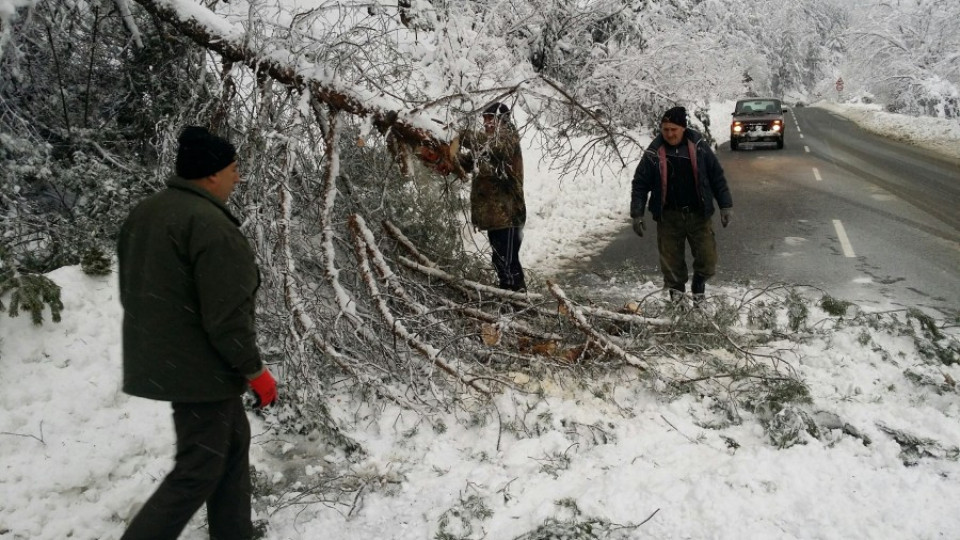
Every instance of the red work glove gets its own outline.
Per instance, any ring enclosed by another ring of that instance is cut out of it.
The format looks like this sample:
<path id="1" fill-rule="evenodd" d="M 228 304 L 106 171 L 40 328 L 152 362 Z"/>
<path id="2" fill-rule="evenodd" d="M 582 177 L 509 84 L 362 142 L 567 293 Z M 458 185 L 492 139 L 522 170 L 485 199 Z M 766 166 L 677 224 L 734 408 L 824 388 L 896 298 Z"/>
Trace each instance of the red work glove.
<path id="1" fill-rule="evenodd" d="M 260 374 L 249 380 L 249 384 L 257 398 L 256 407 L 261 408 L 265 407 L 276 401 L 278 395 L 277 392 L 276 381 L 268 370 L 265 367 Z"/>

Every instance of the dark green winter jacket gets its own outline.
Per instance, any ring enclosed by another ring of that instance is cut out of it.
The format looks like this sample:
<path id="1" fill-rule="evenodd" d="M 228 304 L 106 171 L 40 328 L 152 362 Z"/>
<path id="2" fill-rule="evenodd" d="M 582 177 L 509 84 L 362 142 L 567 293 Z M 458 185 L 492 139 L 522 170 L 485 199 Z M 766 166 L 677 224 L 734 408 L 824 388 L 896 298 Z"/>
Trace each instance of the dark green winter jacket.
<path id="1" fill-rule="evenodd" d="M 461 147 L 465 151 L 460 161 L 465 171 L 474 172 L 471 187 L 471 223 L 480 230 L 494 230 L 524 226 L 526 217 L 526 212 L 523 182 L 523 164 L 519 133 L 510 122 L 501 122 L 495 132 L 467 131 L 461 135 Z"/>
<path id="2" fill-rule="evenodd" d="M 263 367 L 256 342 L 254 302 L 259 283 L 259 274 L 252 249 L 238 227 L 239 223 L 221 202 L 191 181 L 174 178 L 167 183 L 167 189 L 144 200 L 133 209 L 121 229 L 118 245 L 120 297 L 123 308 L 123 391 L 131 395 L 160 400 L 180 402 L 199 402 L 223 400 L 242 394 L 246 387 L 246 375 L 254 374 Z"/>

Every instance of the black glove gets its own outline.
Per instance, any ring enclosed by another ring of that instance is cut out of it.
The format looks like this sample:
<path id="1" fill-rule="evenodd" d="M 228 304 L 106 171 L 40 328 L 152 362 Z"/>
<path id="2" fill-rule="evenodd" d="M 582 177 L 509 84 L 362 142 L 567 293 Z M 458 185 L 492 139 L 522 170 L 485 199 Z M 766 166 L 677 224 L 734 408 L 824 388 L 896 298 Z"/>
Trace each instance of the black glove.
<path id="1" fill-rule="evenodd" d="M 642 214 L 641 216 L 634 217 L 632 223 L 632 227 L 634 231 L 638 236 L 643 237 L 645 230 L 645 225 Z"/>

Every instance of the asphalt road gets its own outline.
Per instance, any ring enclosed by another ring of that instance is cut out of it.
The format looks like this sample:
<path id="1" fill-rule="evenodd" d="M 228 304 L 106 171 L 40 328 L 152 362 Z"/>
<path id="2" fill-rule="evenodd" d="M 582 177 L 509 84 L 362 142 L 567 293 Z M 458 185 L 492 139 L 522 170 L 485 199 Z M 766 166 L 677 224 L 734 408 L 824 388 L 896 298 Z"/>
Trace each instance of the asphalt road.
<path id="1" fill-rule="evenodd" d="M 821 109 L 800 107 L 787 112 L 785 148 L 777 151 L 773 144 L 758 144 L 733 153 L 725 143 L 717 151 L 734 198 L 734 216 L 729 228 L 720 228 L 718 216 L 714 219 L 720 258 L 716 283 L 749 283 L 756 286 L 784 283 L 815 286 L 836 297 L 852 301 L 889 302 L 898 305 L 930 308 L 953 316 L 960 308 L 960 162 L 863 131 L 854 124 Z M 660 283 L 655 227 L 648 217 L 647 236 L 638 238 L 627 225 L 599 254 L 573 271 L 609 277 L 629 267 Z"/>

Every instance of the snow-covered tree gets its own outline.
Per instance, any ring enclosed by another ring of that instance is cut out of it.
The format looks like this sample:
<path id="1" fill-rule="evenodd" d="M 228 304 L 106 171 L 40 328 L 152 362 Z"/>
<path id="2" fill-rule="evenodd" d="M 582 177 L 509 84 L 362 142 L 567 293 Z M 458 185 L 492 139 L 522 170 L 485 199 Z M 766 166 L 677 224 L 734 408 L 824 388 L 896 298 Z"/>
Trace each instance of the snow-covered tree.
<path id="1" fill-rule="evenodd" d="M 960 117 L 960 33 L 955 22 L 960 19 L 960 3 L 949 0 L 903 0 L 896 2 L 883 1 L 864 10 L 849 34 L 851 53 L 848 64 L 851 75 L 845 79 L 854 84 L 853 90 L 861 90 L 875 96 L 893 112 L 954 118 Z"/>

